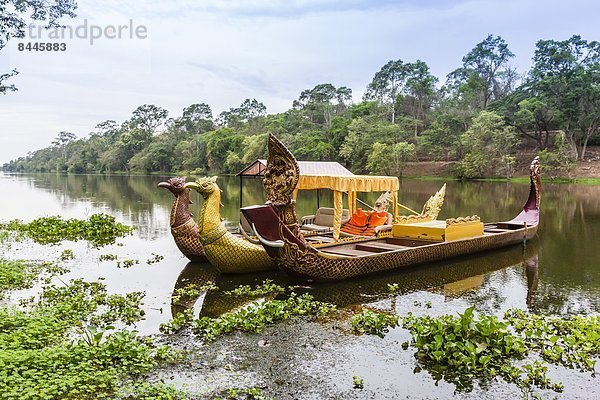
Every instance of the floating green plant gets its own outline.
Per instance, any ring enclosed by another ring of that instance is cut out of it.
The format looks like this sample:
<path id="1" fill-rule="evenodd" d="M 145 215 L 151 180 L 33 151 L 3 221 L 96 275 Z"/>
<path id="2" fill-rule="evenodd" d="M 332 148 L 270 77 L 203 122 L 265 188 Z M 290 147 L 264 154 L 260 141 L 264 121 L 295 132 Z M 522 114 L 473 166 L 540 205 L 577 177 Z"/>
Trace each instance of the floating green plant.
<path id="1" fill-rule="evenodd" d="M 129 268 L 135 265 L 137 265 L 139 264 L 139 260 L 131 259 L 124 259 L 126 260 L 118 261 L 117 260 L 116 266 L 117 264 L 117 268 Z"/>
<path id="2" fill-rule="evenodd" d="M 230 295 L 238 297 L 252 297 L 265 295 L 270 294 L 280 294 L 285 292 L 285 287 L 275 284 L 271 279 L 265 279 L 260 286 L 259 284 L 254 288 L 248 285 L 243 285 L 239 286 L 232 290 L 224 292 L 225 295 Z"/>
<path id="3" fill-rule="evenodd" d="M 146 259 L 146 264 L 150 265 L 153 264 L 157 263 L 163 260 L 164 258 L 164 256 L 152 253 L 152 257 L 147 260 Z"/>
<path id="4" fill-rule="evenodd" d="M 363 389 L 364 387 L 364 380 L 362 377 L 358 376 L 354 375 L 356 376 L 353 376 L 353 388 L 356 389 Z"/>
<path id="5" fill-rule="evenodd" d="M 561 392 L 564 386 L 547 377 L 548 363 L 593 373 L 597 357 L 600 353 L 600 316 L 578 316 L 554 317 L 529 314 L 521 310 L 509 310 L 502 319 L 487 315 L 476 316 L 473 308 L 469 308 L 457 316 L 445 315 L 437 317 L 408 315 L 403 321 L 403 326 L 412 333 L 412 345 L 417 348 L 416 357 L 435 379 L 442 379 L 455 384 L 458 390 L 472 390 L 474 378 L 484 381 L 500 377 L 508 382 L 516 384 L 526 392 L 535 387 Z M 520 361 L 533 356 L 542 360 Z M 403 348 L 408 348 L 408 343 L 403 343 Z"/>
<path id="6" fill-rule="evenodd" d="M 31 238 L 37 243 L 44 244 L 57 244 L 65 240 L 74 241 L 85 240 L 91 243 L 94 247 L 98 247 L 113 244 L 118 237 L 123 237 L 132 233 L 133 228 L 116 222 L 114 217 L 106 214 L 92 214 L 88 220 L 72 219 L 65 220 L 58 216 L 42 217 L 36 219 L 29 223 L 25 223 L 19 220 L 14 220 L 7 223 L 0 224 L 0 230 L 10 231 L 19 235 Z"/>
<path id="7" fill-rule="evenodd" d="M 117 255 L 113 254 L 101 254 L 99 257 L 99 261 L 113 261 L 118 259 Z"/>
<path id="8" fill-rule="evenodd" d="M 49 262 L 28 261 L 20 260 L 12 260 L 0 259 L 0 298 L 2 298 L 4 292 L 11 290 L 16 290 L 30 288 L 40 276 L 42 272 L 48 276 L 59 275 L 68 271 L 57 264 Z"/>
<path id="9" fill-rule="evenodd" d="M 399 318 L 397 315 L 381 312 L 376 312 L 365 308 L 362 312 L 352 317 L 351 321 L 354 332 L 358 334 L 367 334 L 376 335 L 383 338 L 390 328 L 397 327 L 399 324 Z"/>
<path id="10" fill-rule="evenodd" d="M 207 284 L 201 285 L 194 283 L 189 283 L 181 287 L 175 289 L 172 296 L 171 301 L 172 304 L 179 304 L 182 300 L 193 299 L 198 298 L 202 293 L 210 291 L 214 291 L 220 289 L 212 282 L 208 282 Z"/>
<path id="11" fill-rule="evenodd" d="M 61 261 L 66 261 L 74 259 L 74 255 L 73 251 L 69 249 L 66 249 L 62 251 L 59 257 Z"/>
<path id="12" fill-rule="evenodd" d="M 324 315 L 336 309 L 334 305 L 317 301 L 309 294 L 298 295 L 291 293 L 289 298 L 281 300 L 269 300 L 261 302 L 256 302 L 236 311 L 226 313 L 217 318 L 203 317 L 196 319 L 189 318 L 189 314 L 178 314 L 171 322 L 160 325 L 160 330 L 165 333 L 174 332 L 190 324 L 193 332 L 207 342 L 211 342 L 223 335 L 238 331 L 254 333 L 259 333 L 266 327 L 277 322 L 300 316 L 313 316 Z"/>
<path id="13" fill-rule="evenodd" d="M 144 293 L 135 292 L 124 295 L 108 294 L 103 283 L 74 280 L 65 285 L 45 285 L 37 301 L 30 300 L 26 309 L 5 305 L 0 306 L 0 391 L 2 399 L 71 399 L 92 398 L 99 399 L 122 398 L 134 399 L 145 398 L 184 399 L 185 393 L 160 383 L 149 383 L 144 375 L 162 363 L 175 361 L 179 355 L 167 347 L 154 345 L 150 338 L 139 337 L 134 331 L 122 330 L 115 331 L 114 323 L 130 325 L 141 319 L 144 314 L 139 305 Z"/>
<path id="14" fill-rule="evenodd" d="M 192 331 L 206 341 L 212 341 L 221 336 L 237 330 L 244 332 L 259 333 L 267 326 L 279 321 L 287 320 L 293 317 L 302 316 L 311 316 L 324 315 L 334 310 L 335 306 L 330 304 L 317 301 L 309 294 L 297 295 L 292 292 L 289 298 L 282 300 L 270 300 L 258 303 L 254 303 L 246 307 L 234 312 L 226 313 L 217 318 L 203 317 L 192 321 Z"/>

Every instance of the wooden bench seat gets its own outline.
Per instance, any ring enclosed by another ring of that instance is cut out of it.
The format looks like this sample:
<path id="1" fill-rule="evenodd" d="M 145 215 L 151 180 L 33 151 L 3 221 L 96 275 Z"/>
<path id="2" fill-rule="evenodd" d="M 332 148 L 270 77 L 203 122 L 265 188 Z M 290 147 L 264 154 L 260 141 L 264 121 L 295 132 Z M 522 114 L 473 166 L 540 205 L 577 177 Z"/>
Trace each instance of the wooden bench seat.
<path id="1" fill-rule="evenodd" d="M 373 254 L 373 252 L 354 249 L 348 248 L 325 248 L 319 251 L 321 251 L 330 254 L 349 256 L 356 256 L 369 255 Z"/>
<path id="2" fill-rule="evenodd" d="M 367 251 L 377 253 L 387 252 L 405 248 L 408 246 L 395 245 L 383 242 L 369 242 L 371 243 L 357 244 L 356 247 L 357 250 Z"/>

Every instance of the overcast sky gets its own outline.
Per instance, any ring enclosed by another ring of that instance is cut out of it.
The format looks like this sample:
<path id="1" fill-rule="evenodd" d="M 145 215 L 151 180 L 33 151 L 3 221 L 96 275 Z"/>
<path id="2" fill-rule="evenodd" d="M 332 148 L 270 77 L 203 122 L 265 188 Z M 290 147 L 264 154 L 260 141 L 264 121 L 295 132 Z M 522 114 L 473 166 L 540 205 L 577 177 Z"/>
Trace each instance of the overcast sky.
<path id="1" fill-rule="evenodd" d="M 131 24 L 147 28 L 147 37 L 130 39 L 125 30 L 121 39 L 99 38 L 91 46 L 88 39 L 42 40 L 27 38 L 23 43 L 44 41 L 67 44 L 66 52 L 39 52 L 17 51 L 19 41 L 13 40 L 0 52 L 0 74 L 17 67 L 21 74 L 11 80 L 20 90 L 0 97 L 0 163 L 47 146 L 60 131 L 70 131 L 81 137 L 87 136 L 97 123 L 111 118 L 122 123 L 140 104 L 151 103 L 168 109 L 172 117 L 179 116 L 183 108 L 193 103 L 204 102 L 210 105 L 215 116 L 222 111 L 240 105 L 245 98 L 255 98 L 265 104 L 270 114 L 289 109 L 302 90 L 324 83 L 352 87 L 355 101 L 359 101 L 373 75 L 389 60 L 400 59 L 409 63 L 421 58 L 444 83 L 446 74 L 460 66 L 462 57 L 489 34 L 502 36 L 516 56 L 513 63 L 522 73 L 530 67 L 536 41 L 540 39 L 564 40 L 576 33 L 588 40 L 600 40 L 600 6 L 597 1 L 529 0 L 463 1 L 417 0 L 399 1 L 349 0 L 244 0 L 222 1 L 110 0 L 102 1 L 80 0 L 76 18 L 63 21 L 74 29 L 84 24 L 102 27 Z"/>

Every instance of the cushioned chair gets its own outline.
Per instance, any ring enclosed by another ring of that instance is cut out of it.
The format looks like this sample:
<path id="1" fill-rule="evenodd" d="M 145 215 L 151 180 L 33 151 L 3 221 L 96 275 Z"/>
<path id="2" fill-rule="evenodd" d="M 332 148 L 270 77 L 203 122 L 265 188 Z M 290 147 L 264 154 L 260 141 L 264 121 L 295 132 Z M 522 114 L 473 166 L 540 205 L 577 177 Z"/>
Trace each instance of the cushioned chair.
<path id="1" fill-rule="evenodd" d="M 302 217 L 301 222 L 301 229 L 303 230 L 319 232 L 328 232 L 332 230 L 334 217 L 334 209 L 327 207 L 319 207 L 316 214 Z M 341 221 L 342 225 L 350 220 L 350 214 L 348 209 L 343 209 Z"/>

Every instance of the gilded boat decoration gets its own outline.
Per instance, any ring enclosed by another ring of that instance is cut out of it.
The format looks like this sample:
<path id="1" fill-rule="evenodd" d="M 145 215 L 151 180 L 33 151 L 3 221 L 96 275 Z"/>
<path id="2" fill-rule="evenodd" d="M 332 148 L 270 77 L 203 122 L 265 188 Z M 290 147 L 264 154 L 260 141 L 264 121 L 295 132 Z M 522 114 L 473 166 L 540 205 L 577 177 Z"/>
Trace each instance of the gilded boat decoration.
<path id="1" fill-rule="evenodd" d="M 197 226 L 199 239 L 204 249 L 204 253 L 209 262 L 222 273 L 246 273 L 266 271 L 277 269 L 274 261 L 265 251 L 261 245 L 252 243 L 248 240 L 230 232 L 223 226 L 220 213 L 221 201 L 221 190 L 216 182 L 217 176 L 200 178 L 194 182 L 185 183 L 185 188 L 197 190 L 204 199 L 198 218 Z"/>

